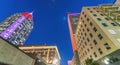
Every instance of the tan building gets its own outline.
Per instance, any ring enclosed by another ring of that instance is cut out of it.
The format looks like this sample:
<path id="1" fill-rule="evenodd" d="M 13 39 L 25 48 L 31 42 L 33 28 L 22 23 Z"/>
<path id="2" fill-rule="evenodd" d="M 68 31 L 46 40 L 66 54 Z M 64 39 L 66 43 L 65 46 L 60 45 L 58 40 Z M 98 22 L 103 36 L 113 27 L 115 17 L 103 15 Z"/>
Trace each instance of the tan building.
<path id="1" fill-rule="evenodd" d="M 99 5 L 101 6 L 84 7 L 83 7 L 80 17 L 79 21 L 75 35 L 75 39 L 78 52 L 81 64 L 81 65 L 85 65 L 85 60 L 88 58 L 93 58 L 94 60 L 98 60 L 101 64 L 102 65 L 120 65 L 118 64 L 114 64 L 116 63 L 120 63 L 119 61 L 120 59 L 120 50 L 119 52 L 120 46 L 120 6 L 110 5 Z"/>
<path id="2" fill-rule="evenodd" d="M 39 56 L 43 58 L 48 64 L 53 65 L 60 65 L 60 56 L 58 51 L 57 46 L 53 46 L 41 45 L 27 45 L 25 46 L 20 46 L 19 48 L 29 55 L 35 59 L 37 55 L 38 56 Z"/>

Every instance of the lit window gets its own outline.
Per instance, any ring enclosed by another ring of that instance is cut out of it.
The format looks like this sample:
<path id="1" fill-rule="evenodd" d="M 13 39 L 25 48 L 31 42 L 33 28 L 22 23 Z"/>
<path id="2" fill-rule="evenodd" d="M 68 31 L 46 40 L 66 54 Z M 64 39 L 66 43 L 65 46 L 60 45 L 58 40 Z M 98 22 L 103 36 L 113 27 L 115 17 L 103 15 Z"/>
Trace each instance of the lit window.
<path id="1" fill-rule="evenodd" d="M 116 34 L 117 33 L 113 30 L 111 29 L 107 30 L 112 34 Z"/>

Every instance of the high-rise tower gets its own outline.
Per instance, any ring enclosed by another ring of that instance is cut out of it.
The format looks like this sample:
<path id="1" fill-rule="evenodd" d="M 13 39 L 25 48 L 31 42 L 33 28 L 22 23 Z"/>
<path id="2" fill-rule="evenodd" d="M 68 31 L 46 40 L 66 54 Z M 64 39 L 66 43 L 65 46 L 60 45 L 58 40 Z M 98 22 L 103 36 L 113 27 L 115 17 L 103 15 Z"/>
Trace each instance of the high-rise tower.
<path id="1" fill-rule="evenodd" d="M 0 37 L 1 37 L 6 40 L 15 45 L 23 45 L 23 44 L 25 41 L 27 37 L 33 28 L 33 20 L 32 13 L 25 12 L 23 13 L 19 13 L 12 15 L 4 20 L 4 21 L 0 23 Z"/>
<path id="2" fill-rule="evenodd" d="M 71 41 L 74 54 L 72 61 L 72 65 L 80 65 L 80 61 L 78 56 L 78 52 L 76 47 L 76 43 L 75 34 L 76 30 L 79 20 L 80 15 L 81 14 L 77 13 L 72 14 L 68 13 L 68 24 L 70 32 Z"/>

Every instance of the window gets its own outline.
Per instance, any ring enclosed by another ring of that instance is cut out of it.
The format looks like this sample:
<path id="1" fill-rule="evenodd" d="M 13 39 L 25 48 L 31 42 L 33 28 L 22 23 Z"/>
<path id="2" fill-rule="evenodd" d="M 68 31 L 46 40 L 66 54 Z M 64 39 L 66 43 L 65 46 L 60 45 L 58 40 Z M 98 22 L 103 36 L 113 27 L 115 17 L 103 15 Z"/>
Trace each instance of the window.
<path id="1" fill-rule="evenodd" d="M 94 23 L 90 22 L 90 26 L 94 25 L 92 24 Z"/>
<path id="2" fill-rule="evenodd" d="M 104 16 L 104 14 L 99 14 L 102 16 Z"/>
<path id="3" fill-rule="evenodd" d="M 85 26 L 86 28 L 86 23 Z"/>
<path id="4" fill-rule="evenodd" d="M 95 41 L 94 39 L 93 42 L 96 46 L 97 42 L 96 39 Z"/>
<path id="5" fill-rule="evenodd" d="M 82 21 L 82 16 L 81 19 Z"/>
<path id="6" fill-rule="evenodd" d="M 90 58 L 92 58 L 92 55 L 90 55 Z"/>
<path id="7" fill-rule="evenodd" d="M 101 24 L 105 27 L 109 26 L 105 23 L 103 23 Z"/>
<path id="8" fill-rule="evenodd" d="M 84 19 L 82 22 L 84 23 Z"/>
<path id="9" fill-rule="evenodd" d="M 111 29 L 107 30 L 112 34 L 116 34 L 117 33 L 113 30 Z"/>
<path id="10" fill-rule="evenodd" d="M 94 32 L 98 31 L 97 30 L 96 27 L 93 28 Z"/>
<path id="11" fill-rule="evenodd" d="M 98 34 L 98 38 L 101 40 L 103 37 L 101 34 Z"/>
<path id="12" fill-rule="evenodd" d="M 84 14 L 84 12 L 81 13 Z"/>
<path id="13" fill-rule="evenodd" d="M 88 52 L 91 50 L 87 49 Z"/>
<path id="14" fill-rule="evenodd" d="M 85 37 L 87 35 L 85 32 Z"/>
<path id="15" fill-rule="evenodd" d="M 97 19 L 98 21 L 102 21 L 102 19 L 98 18 Z"/>
<path id="16" fill-rule="evenodd" d="M 90 13 L 93 13 L 93 11 L 90 11 Z"/>
<path id="17" fill-rule="evenodd" d="M 85 40 L 85 45 L 87 45 L 86 41 Z"/>
<path id="18" fill-rule="evenodd" d="M 87 28 L 88 33 L 89 32 L 89 28 Z"/>
<path id="19" fill-rule="evenodd" d="M 119 38 L 116 40 L 120 42 L 120 39 Z"/>
<path id="20" fill-rule="evenodd" d="M 98 12 L 100 11 L 95 11 Z"/>
<path id="21" fill-rule="evenodd" d="M 85 40 L 84 36 L 83 39 L 84 40 Z"/>
<path id="22" fill-rule="evenodd" d="M 97 57 L 97 55 L 94 51 L 93 55 L 94 53 L 94 57 Z"/>
<path id="23" fill-rule="evenodd" d="M 84 29 L 83 30 L 84 32 Z"/>
<path id="24" fill-rule="evenodd" d="M 88 43 L 89 42 L 89 38 L 87 38 Z"/>
<path id="25" fill-rule="evenodd" d="M 93 37 L 92 33 L 89 34 L 91 38 Z"/>
<path id="26" fill-rule="evenodd" d="M 90 8 L 86 8 L 89 10 L 90 10 Z"/>
<path id="27" fill-rule="evenodd" d="M 89 22 L 89 18 L 87 18 L 88 23 Z"/>
<path id="28" fill-rule="evenodd" d="M 98 16 L 95 14 L 93 14 L 93 16 Z"/>
<path id="29" fill-rule="evenodd" d="M 86 18 L 86 14 L 84 17 Z"/>
<path id="30" fill-rule="evenodd" d="M 103 54 L 103 53 L 101 49 L 102 48 L 98 48 L 99 53 L 102 54 Z"/>
<path id="31" fill-rule="evenodd" d="M 114 26 L 118 26 L 114 23 L 110 23 Z"/>
<path id="32" fill-rule="evenodd" d="M 108 21 L 111 19 L 108 18 L 104 18 Z"/>
<path id="33" fill-rule="evenodd" d="M 93 49 L 93 47 L 90 48 Z"/>
<path id="34" fill-rule="evenodd" d="M 108 43 L 105 43 L 104 45 L 107 50 L 110 50 L 111 48 Z"/>
<path id="35" fill-rule="evenodd" d="M 83 47 L 84 48 L 85 48 L 84 44 Z"/>

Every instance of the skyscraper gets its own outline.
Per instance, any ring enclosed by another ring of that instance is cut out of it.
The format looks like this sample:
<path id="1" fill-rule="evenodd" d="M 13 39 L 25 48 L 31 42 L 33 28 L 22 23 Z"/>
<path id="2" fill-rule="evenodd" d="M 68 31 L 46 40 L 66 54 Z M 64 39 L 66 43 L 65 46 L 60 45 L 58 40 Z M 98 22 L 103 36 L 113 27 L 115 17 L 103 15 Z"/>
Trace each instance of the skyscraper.
<path id="1" fill-rule="evenodd" d="M 1 37 L 6 40 L 15 45 L 23 45 L 27 37 L 33 28 L 33 20 L 32 13 L 24 12 L 23 13 L 19 13 L 12 15 L 4 20 L 4 21 L 0 23 L 0 37 Z"/>
<path id="2" fill-rule="evenodd" d="M 72 65 L 80 65 L 80 61 L 78 56 L 78 52 L 76 47 L 76 43 L 75 34 L 76 30 L 79 20 L 80 14 L 78 13 L 74 13 L 72 14 L 68 13 L 68 24 L 70 32 L 70 36 L 73 50 L 74 54 L 73 58 L 72 59 Z"/>
<path id="3" fill-rule="evenodd" d="M 76 44 L 80 60 L 81 64 L 81 65 L 85 65 L 85 60 L 88 58 L 93 58 L 95 60 L 100 62 L 100 65 L 119 65 L 120 61 L 120 10 L 120 6 L 114 5 L 102 4 L 104 5 L 95 6 L 83 7 L 82 10 L 79 20 L 79 21 L 76 32 L 75 33 Z"/>

